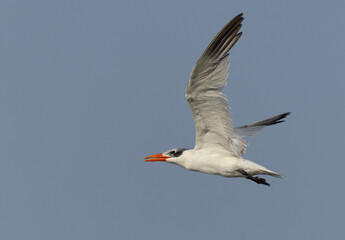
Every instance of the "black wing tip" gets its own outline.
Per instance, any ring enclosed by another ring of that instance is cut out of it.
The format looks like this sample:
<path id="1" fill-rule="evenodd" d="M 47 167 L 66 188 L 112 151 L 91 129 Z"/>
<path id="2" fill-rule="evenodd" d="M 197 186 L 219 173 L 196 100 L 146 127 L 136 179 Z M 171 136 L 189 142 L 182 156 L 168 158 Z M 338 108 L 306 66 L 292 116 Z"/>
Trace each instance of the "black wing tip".
<path id="1" fill-rule="evenodd" d="M 244 20 L 243 13 L 240 14 L 230 20 L 227 25 L 231 25 L 231 24 L 243 26 L 241 24 L 243 21 Z"/>
<path id="2" fill-rule="evenodd" d="M 285 122 L 287 120 L 279 120 L 272 123 L 268 124 L 267 125 L 267 126 L 274 125 Z"/>
<path id="3" fill-rule="evenodd" d="M 239 32 L 242 26 L 241 22 L 245 19 L 243 17 L 243 13 L 240 13 L 229 21 L 218 33 L 211 42 L 206 49 L 200 58 L 199 61 L 205 57 L 210 57 L 218 60 L 223 58 L 226 54 L 235 44 L 241 36 L 243 32 Z M 228 42 L 227 39 L 231 39 Z"/>
<path id="4" fill-rule="evenodd" d="M 291 115 L 291 112 L 286 112 L 280 115 L 282 119 L 283 118 L 284 118 L 288 116 L 289 115 Z"/>
<path id="5" fill-rule="evenodd" d="M 243 15 L 245 14 L 241 13 L 239 14 L 233 18 L 233 19 L 237 21 L 242 22 L 244 19 Z"/>
<path id="6" fill-rule="evenodd" d="M 267 126 L 272 125 L 278 124 L 286 121 L 285 119 L 289 114 L 290 116 L 291 112 L 287 112 L 283 113 L 272 118 L 276 118 L 273 122 L 269 122 L 268 121 Z"/>
<path id="7" fill-rule="evenodd" d="M 237 19 L 241 18 L 244 19 L 243 15 L 244 15 L 242 11 L 241 13 L 240 13 L 233 18 L 233 19 Z"/>
<path id="8" fill-rule="evenodd" d="M 245 125 L 237 128 L 249 128 L 258 126 L 262 126 L 264 127 L 278 124 L 284 122 L 286 117 L 292 113 L 290 112 L 287 112 L 280 114 L 264 120 L 251 124 L 247 125 Z"/>

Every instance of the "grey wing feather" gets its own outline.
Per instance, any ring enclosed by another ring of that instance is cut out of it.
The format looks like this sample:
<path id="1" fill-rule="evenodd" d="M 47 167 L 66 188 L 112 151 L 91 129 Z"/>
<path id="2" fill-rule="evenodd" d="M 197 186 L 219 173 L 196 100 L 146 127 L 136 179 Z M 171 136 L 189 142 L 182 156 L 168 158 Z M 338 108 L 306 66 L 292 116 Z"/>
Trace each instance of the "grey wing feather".
<path id="1" fill-rule="evenodd" d="M 243 14 L 239 14 L 228 23 L 216 36 L 206 49 L 194 67 L 189 80 L 186 91 L 186 97 L 193 115 L 196 131 L 196 140 L 195 149 L 219 146 L 237 155 L 231 144 L 232 134 L 232 123 L 226 96 L 222 93 L 222 89 L 226 86 L 227 82 L 229 63 L 229 51 L 241 36 L 239 32 L 243 18 Z"/>
<path id="2" fill-rule="evenodd" d="M 234 149 L 241 155 L 243 155 L 246 151 L 246 150 L 248 143 L 241 137 L 252 136 L 256 134 L 263 128 L 267 126 L 274 125 L 285 121 L 284 118 L 285 118 L 292 113 L 288 112 L 287 112 L 282 114 L 281 114 L 261 121 L 250 124 L 237 127 L 233 129 L 233 133 L 232 144 Z"/>
<path id="3" fill-rule="evenodd" d="M 234 128 L 234 134 L 241 137 L 248 136 L 252 136 L 256 134 L 263 128 L 267 126 L 274 125 L 285 121 L 286 120 L 282 120 L 292 113 L 288 112 L 287 112 L 282 114 L 281 114 L 261 121 L 246 125 Z"/>

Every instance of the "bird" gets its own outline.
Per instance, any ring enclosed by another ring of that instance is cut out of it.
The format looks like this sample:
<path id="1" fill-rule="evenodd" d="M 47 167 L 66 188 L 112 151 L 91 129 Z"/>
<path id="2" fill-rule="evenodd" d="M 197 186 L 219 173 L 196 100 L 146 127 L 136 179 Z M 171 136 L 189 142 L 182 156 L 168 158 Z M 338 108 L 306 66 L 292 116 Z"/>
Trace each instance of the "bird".
<path id="1" fill-rule="evenodd" d="M 262 128 L 284 122 L 290 112 L 286 112 L 264 120 L 250 124 L 237 127 L 233 127 L 227 99 L 222 90 L 226 86 L 228 75 L 230 51 L 242 35 L 240 31 L 244 18 L 242 13 L 240 13 L 226 24 L 214 38 L 203 53 L 195 65 L 191 73 L 187 86 L 185 96 L 193 115 L 196 133 L 195 145 L 194 149 L 179 148 L 175 148 L 162 153 L 151 155 L 142 159 L 146 162 L 156 162 L 158 161 L 172 163 L 181 166 L 188 170 L 209 174 L 218 175 L 228 178 L 245 178 L 260 184 L 271 186 L 264 178 L 255 175 L 267 175 L 279 178 L 283 178 L 281 175 L 243 157 L 243 155 L 246 151 L 248 143 L 242 137 L 252 136 L 258 133 Z"/>

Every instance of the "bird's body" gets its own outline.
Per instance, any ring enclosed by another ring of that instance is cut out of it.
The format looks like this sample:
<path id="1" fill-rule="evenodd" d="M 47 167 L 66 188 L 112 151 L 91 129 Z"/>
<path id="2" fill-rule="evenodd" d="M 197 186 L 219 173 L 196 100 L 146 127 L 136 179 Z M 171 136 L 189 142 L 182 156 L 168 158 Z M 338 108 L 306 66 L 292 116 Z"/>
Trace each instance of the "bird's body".
<path id="1" fill-rule="evenodd" d="M 251 175 L 266 174 L 275 176 L 279 176 L 278 174 L 271 171 L 251 161 L 244 159 L 239 156 L 231 156 L 228 152 L 218 148 L 205 148 L 207 149 L 195 150 L 185 150 L 182 157 L 174 159 L 175 158 L 168 158 L 166 161 L 182 166 L 188 170 L 206 173 L 230 178 L 237 177 L 244 177 L 237 169 L 242 169 Z"/>
<path id="2" fill-rule="evenodd" d="M 251 161 L 247 160 L 241 157 L 246 152 L 247 142 L 241 138 L 248 136 L 253 136 L 264 127 L 280 123 L 289 113 L 282 114 L 251 124 L 233 128 L 226 96 L 222 93 L 222 89 L 226 86 L 227 82 L 229 63 L 229 51 L 235 44 L 242 34 L 238 32 L 242 26 L 243 14 L 239 14 L 228 23 L 216 36 L 204 52 L 194 67 L 191 74 L 186 91 L 186 98 L 193 115 L 196 131 L 196 141 L 194 149 L 189 150 L 181 148 L 172 149 L 164 153 L 156 154 L 145 158 L 145 161 L 164 161 L 176 164 L 189 170 L 228 177 L 244 177 L 260 184 L 269 185 L 265 179 L 253 176 L 258 174 L 280 177 L 280 175 L 262 166 Z"/>

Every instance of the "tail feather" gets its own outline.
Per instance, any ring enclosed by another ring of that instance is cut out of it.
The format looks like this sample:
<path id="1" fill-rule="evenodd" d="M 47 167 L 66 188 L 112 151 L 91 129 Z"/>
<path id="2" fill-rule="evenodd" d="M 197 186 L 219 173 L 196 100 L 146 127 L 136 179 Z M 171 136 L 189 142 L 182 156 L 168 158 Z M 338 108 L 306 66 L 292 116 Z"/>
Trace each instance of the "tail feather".
<path id="1" fill-rule="evenodd" d="M 272 171 L 261 165 L 257 164 L 258 170 L 256 174 L 254 175 L 267 175 L 279 178 L 284 178 L 281 175 L 273 171 Z"/>
<path id="2" fill-rule="evenodd" d="M 283 176 L 281 176 L 281 175 L 277 173 L 272 171 L 265 168 L 261 174 L 266 175 L 272 176 L 278 178 L 283 178 Z"/>

